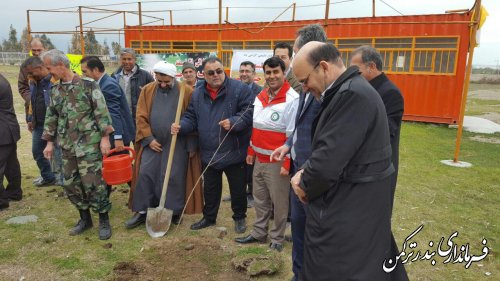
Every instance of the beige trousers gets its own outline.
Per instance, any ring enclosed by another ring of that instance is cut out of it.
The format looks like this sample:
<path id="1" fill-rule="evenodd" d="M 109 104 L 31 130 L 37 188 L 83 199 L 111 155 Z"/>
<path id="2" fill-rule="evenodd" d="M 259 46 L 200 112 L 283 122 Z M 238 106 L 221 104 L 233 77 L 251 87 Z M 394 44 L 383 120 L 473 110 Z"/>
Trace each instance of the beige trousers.
<path id="1" fill-rule="evenodd" d="M 261 240 L 266 240 L 268 234 L 272 242 L 283 244 L 289 205 L 289 198 L 290 178 L 287 176 L 280 176 L 280 170 L 282 163 L 278 162 L 274 163 L 260 163 L 257 158 L 254 165 L 253 178 L 253 187 L 254 207 L 256 214 L 256 218 L 251 235 L 255 238 Z M 272 222 L 268 233 L 269 220 L 274 209 L 274 219 Z"/>

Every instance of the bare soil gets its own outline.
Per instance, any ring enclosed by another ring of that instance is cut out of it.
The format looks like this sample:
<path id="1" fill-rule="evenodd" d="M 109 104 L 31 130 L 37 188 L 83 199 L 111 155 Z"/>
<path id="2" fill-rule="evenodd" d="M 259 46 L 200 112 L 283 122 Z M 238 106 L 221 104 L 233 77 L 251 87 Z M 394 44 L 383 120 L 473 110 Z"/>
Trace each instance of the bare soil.
<path id="1" fill-rule="evenodd" d="M 470 91 L 468 97 L 469 98 L 473 98 L 485 100 L 495 100 L 500 101 L 500 86 L 499 89 L 493 90 L 494 89 L 490 89 L 484 90 L 486 89 Z"/>
<path id="2" fill-rule="evenodd" d="M 470 139 L 474 141 L 482 142 L 487 143 L 500 144 L 500 138 L 494 137 L 486 137 L 478 135 L 477 136 L 473 136 L 468 139 Z"/>
<path id="3" fill-rule="evenodd" d="M 244 280 L 249 280 L 248 276 L 235 270 L 231 264 L 231 259 L 234 255 L 232 251 L 223 246 L 222 240 L 211 237 L 201 236 L 187 236 L 182 238 L 172 237 L 168 239 L 161 239 L 151 240 L 144 249 L 144 259 L 139 261 L 133 261 L 119 262 L 113 269 L 113 276 L 111 280 L 118 281 L 148 280 L 152 281 L 161 280 L 188 280 L 192 281 L 203 280 L 231 281 Z"/>

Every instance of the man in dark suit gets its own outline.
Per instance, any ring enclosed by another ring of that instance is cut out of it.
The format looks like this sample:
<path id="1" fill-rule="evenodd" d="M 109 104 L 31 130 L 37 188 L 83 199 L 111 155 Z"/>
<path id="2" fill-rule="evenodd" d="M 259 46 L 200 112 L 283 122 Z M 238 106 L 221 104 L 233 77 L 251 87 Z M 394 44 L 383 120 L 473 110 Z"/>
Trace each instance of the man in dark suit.
<path id="1" fill-rule="evenodd" d="M 351 55 L 351 65 L 355 65 L 359 67 L 362 76 L 377 90 L 383 101 L 387 114 L 392 152 L 392 161 L 396 172 L 392 176 L 391 185 L 392 189 L 391 198 L 391 210 L 393 204 L 398 172 L 400 131 L 404 108 L 404 102 L 402 94 L 396 85 L 394 85 L 382 71 L 383 67 L 383 62 L 380 53 L 374 48 L 370 46 L 361 46 L 353 51 Z"/>
<path id="2" fill-rule="evenodd" d="M 81 66 L 83 74 L 88 77 L 93 78 L 98 84 L 105 98 L 108 109 L 112 119 L 112 125 L 115 131 L 113 132 L 114 148 L 118 151 L 122 151 L 125 145 L 129 145 L 134 139 L 135 133 L 135 128 L 130 110 L 128 108 L 126 99 L 122 90 L 116 81 L 109 76 L 105 71 L 104 65 L 98 57 L 94 56 L 86 56 L 81 61 Z"/>
<path id="3" fill-rule="evenodd" d="M 397 182 L 399 158 L 399 145 L 401 124 L 404 110 L 404 102 L 403 97 L 398 87 L 390 81 L 386 75 L 382 72 L 383 68 L 383 62 L 382 57 L 376 49 L 370 46 L 365 45 L 357 48 L 351 54 L 351 65 L 358 66 L 362 76 L 372 85 L 379 94 L 384 104 L 386 111 L 389 129 L 390 140 L 392 151 L 392 162 L 396 171 L 391 176 L 391 197 L 390 204 L 391 216 L 393 208 L 395 191 Z M 392 274 L 396 276 L 405 276 L 406 274 L 400 261 Z M 392 235 L 391 248 L 391 252 L 393 256 L 399 255 L 399 251 L 394 237 Z"/>
<path id="4" fill-rule="evenodd" d="M 111 147 L 115 149 L 118 153 L 124 150 L 124 146 L 129 146 L 131 142 L 135 139 L 135 125 L 124 94 L 117 81 L 106 74 L 104 65 L 100 59 L 96 56 L 86 56 L 81 61 L 81 68 L 84 75 L 93 79 L 98 83 L 106 101 L 106 104 L 112 120 L 112 125 L 115 131 L 110 135 Z M 109 195 L 111 188 L 108 184 L 108 195 Z"/>
<path id="5" fill-rule="evenodd" d="M 295 131 L 288 139 L 286 144 L 275 150 L 272 156 L 277 159 L 282 160 L 285 154 L 290 152 L 291 160 L 290 175 L 293 176 L 311 155 L 311 147 L 312 127 L 313 121 L 318 113 L 321 106 L 319 101 L 314 98 L 311 93 L 307 91 L 300 94 L 297 115 L 295 119 Z M 291 281 L 297 281 L 301 270 L 303 257 L 305 224 L 306 218 L 305 206 L 292 191 L 290 194 L 291 227 L 292 239 L 292 257 L 294 277 Z M 297 37 L 293 49 L 296 54 L 307 42 L 314 41 L 326 42 L 327 38 L 326 34 L 321 25 L 315 24 L 305 26 L 297 31 Z"/>
<path id="6" fill-rule="evenodd" d="M 8 81 L 4 76 L 0 74 L 0 210 L 4 209 L 9 207 L 9 200 L 18 201 L 22 199 L 21 178 L 21 172 L 19 162 L 17 156 L 17 142 L 20 138 L 20 128 L 18 123 L 13 105 L 13 97 L 11 87 Z M 6 189 L 3 185 L 4 179 L 4 174 L 8 182 Z"/>
<path id="7" fill-rule="evenodd" d="M 388 122 L 383 102 L 379 95 L 367 81 L 361 77 L 357 66 L 352 66 L 346 69 L 336 47 L 332 43 L 308 42 L 297 54 L 294 61 L 294 73 L 303 86 L 304 91 L 310 91 L 316 99 L 321 100 L 321 108 L 313 123 L 312 153 L 291 181 L 293 190 L 301 202 L 307 203 L 307 215 L 304 246 L 304 261 L 299 280 L 332 280 L 332 275 L 335 280 L 408 280 L 404 267 L 400 276 L 394 276 L 382 268 L 384 261 L 391 257 L 391 210 L 390 206 L 391 182 L 394 169 L 392 164 Z"/>

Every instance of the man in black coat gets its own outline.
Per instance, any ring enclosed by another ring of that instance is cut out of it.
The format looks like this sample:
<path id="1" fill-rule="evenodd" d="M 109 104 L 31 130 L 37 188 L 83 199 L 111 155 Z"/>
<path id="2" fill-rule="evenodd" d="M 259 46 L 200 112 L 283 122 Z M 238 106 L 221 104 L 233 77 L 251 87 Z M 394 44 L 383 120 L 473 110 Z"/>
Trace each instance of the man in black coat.
<path id="1" fill-rule="evenodd" d="M 305 91 L 310 91 L 317 99 L 321 100 L 321 109 L 313 124 L 312 154 L 292 179 L 292 188 L 301 201 L 308 203 L 304 250 L 304 260 L 300 280 L 401 280 L 383 270 L 384 260 L 390 256 L 391 244 L 391 211 L 390 207 L 391 185 L 391 174 L 395 173 L 392 163 L 388 124 L 385 109 L 381 98 L 365 79 L 361 77 L 356 66 L 345 69 L 338 50 L 331 43 L 309 42 L 299 51 L 295 58 L 293 71 Z"/>
<path id="2" fill-rule="evenodd" d="M 403 97 L 398 87 L 388 79 L 388 78 L 382 71 L 383 67 L 383 63 L 381 55 L 374 47 L 364 45 L 354 50 L 351 54 L 351 65 L 355 65 L 358 66 L 362 76 L 375 88 L 381 97 L 386 110 L 389 128 L 390 139 L 392 150 L 392 161 L 396 172 L 392 176 L 391 185 L 392 189 L 391 198 L 391 210 L 393 204 L 398 172 L 399 156 L 399 145 L 401 125 L 404 109 L 404 102 Z"/>
<path id="3" fill-rule="evenodd" d="M 21 174 L 19 162 L 17 156 L 17 142 L 20 138 L 20 128 L 18 123 L 13 105 L 13 97 L 11 87 L 7 79 L 0 74 L 0 210 L 9 207 L 9 200 L 13 200 L 18 201 L 22 199 L 21 178 Z M 6 188 L 3 187 L 4 175 L 7 178 L 8 184 Z"/>

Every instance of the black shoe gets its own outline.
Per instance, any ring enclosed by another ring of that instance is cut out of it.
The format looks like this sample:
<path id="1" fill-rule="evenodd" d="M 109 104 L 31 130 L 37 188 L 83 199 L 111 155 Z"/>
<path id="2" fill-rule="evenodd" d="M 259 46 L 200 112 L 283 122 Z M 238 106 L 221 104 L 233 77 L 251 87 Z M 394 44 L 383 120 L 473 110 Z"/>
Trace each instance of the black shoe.
<path id="1" fill-rule="evenodd" d="M 89 229 L 93 227 L 92 219 L 91 218 L 90 212 L 87 208 L 87 210 L 79 210 L 81 219 L 78 222 L 73 228 L 70 232 L 69 235 L 73 236 L 78 235 Z"/>
<path id="2" fill-rule="evenodd" d="M 102 240 L 106 240 L 110 238 L 112 234 L 111 227 L 109 221 L 109 216 L 107 212 L 105 213 L 99 213 L 99 239 Z"/>
<path id="3" fill-rule="evenodd" d="M 191 225 L 190 228 L 192 230 L 197 230 L 205 228 L 210 226 L 215 225 L 215 222 L 212 222 L 204 218 L 201 219 L 201 220 Z"/>
<path id="4" fill-rule="evenodd" d="M 22 199 L 22 191 L 17 193 L 18 194 L 10 194 L 10 193 L 6 191 L 4 194 L 4 199 L 11 201 L 21 201 Z"/>
<path id="5" fill-rule="evenodd" d="M 281 252 L 283 249 L 283 244 L 277 243 L 271 242 L 273 243 L 270 243 L 269 247 L 271 250 L 275 250 L 279 252 Z"/>
<path id="6" fill-rule="evenodd" d="M 132 229 L 140 225 L 145 223 L 146 219 L 146 213 L 143 214 L 139 213 L 135 213 L 132 218 L 131 218 L 124 223 L 126 228 L 128 229 Z"/>
<path id="7" fill-rule="evenodd" d="M 0 210 L 3 210 L 8 208 L 9 206 L 9 201 L 5 199 L 1 198 L 0 199 Z"/>
<path id="8" fill-rule="evenodd" d="M 249 234 L 248 236 L 235 238 L 235 242 L 243 244 L 256 243 L 265 243 L 265 241 L 263 241 L 253 237 L 253 236 Z"/>
<path id="9" fill-rule="evenodd" d="M 56 179 L 54 178 L 51 180 L 46 180 L 42 178 L 42 180 L 40 181 L 34 182 L 33 184 L 38 187 L 42 187 L 55 185 L 56 181 Z"/>
<path id="10" fill-rule="evenodd" d="M 235 224 L 234 228 L 236 233 L 240 233 L 240 234 L 245 232 L 247 228 L 246 225 L 246 221 L 244 217 L 243 219 L 237 220 L 235 220 Z"/>
<path id="11" fill-rule="evenodd" d="M 172 218 L 172 223 L 176 225 L 179 225 L 181 222 L 181 215 L 173 215 Z"/>

